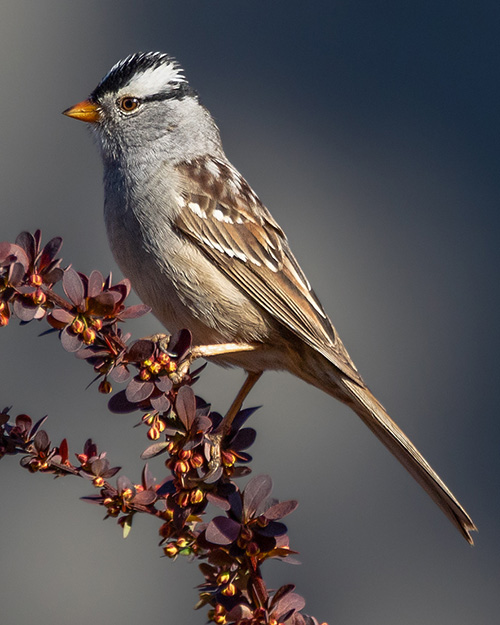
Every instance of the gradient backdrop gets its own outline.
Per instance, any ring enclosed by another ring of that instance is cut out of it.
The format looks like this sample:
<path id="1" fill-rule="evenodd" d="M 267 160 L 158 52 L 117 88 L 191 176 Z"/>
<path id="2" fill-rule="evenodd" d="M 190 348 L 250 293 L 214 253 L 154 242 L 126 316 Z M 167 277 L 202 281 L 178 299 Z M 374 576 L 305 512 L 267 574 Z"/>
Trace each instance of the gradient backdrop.
<path id="1" fill-rule="evenodd" d="M 267 374 L 251 395 L 250 405 L 264 404 L 252 420 L 260 433 L 254 449 L 254 473 L 271 473 L 279 499 L 298 498 L 302 506 L 288 520 L 292 545 L 300 551 L 301 567 L 271 564 L 266 568 L 270 586 L 293 581 L 307 600 L 307 611 L 332 625 L 468 625 L 497 622 L 500 574 L 500 430 L 498 422 L 499 353 L 499 138 L 500 10 L 498 2 L 373 0 L 298 2 L 228 1 L 15 1 L 0 7 L 0 152 L 1 240 L 13 240 L 20 230 L 42 228 L 45 238 L 64 236 L 63 259 L 83 271 L 116 269 L 103 230 L 100 160 L 83 124 L 64 118 L 59 112 L 87 96 L 112 63 L 134 51 L 159 49 L 175 55 L 220 125 L 228 156 L 253 186 L 287 232 L 293 248 L 368 384 L 461 500 L 481 530 L 471 549 L 432 503 L 353 414 L 328 397 L 285 374 Z M 160 558 L 155 521 L 139 518 L 126 542 L 113 521 L 102 523 L 102 510 L 77 500 L 93 490 L 83 481 L 28 474 L 19 468 L 17 459 L 6 458 L 0 464 L 0 608 L 2 625 L 204 624 L 205 612 L 192 612 L 201 578 L 195 564 Z M 132 480 L 139 479 L 145 432 L 131 429 L 137 416 L 118 417 L 106 413 L 106 398 L 85 387 L 93 372 L 64 351 L 53 337 L 37 338 L 41 326 L 12 324 L 0 332 L 1 405 L 14 404 L 13 412 L 50 417 L 47 428 L 55 441 L 68 434 L 74 452 L 92 435 Z M 234 395 L 244 374 L 210 366 L 196 390 L 223 412 Z M 131 326 L 138 336 L 159 330 L 152 316 Z"/>

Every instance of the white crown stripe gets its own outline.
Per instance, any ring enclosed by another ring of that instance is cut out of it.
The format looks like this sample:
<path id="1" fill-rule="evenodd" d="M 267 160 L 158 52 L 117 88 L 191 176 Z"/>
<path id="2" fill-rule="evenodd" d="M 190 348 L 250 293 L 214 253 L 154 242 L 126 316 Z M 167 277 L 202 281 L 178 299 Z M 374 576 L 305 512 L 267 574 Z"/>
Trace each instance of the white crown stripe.
<path id="1" fill-rule="evenodd" d="M 135 75 L 123 89 L 130 90 L 131 93 L 140 97 L 144 97 L 149 95 L 153 95 L 162 91 L 172 82 L 179 83 L 184 83 L 186 82 L 181 69 L 172 64 L 165 64 L 158 67 L 148 69 Z"/>

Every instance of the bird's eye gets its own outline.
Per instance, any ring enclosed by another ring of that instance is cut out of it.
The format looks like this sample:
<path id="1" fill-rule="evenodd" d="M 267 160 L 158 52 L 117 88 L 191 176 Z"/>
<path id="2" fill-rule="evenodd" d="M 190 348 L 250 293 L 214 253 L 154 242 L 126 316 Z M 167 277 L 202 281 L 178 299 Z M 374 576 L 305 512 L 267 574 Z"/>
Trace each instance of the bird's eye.
<path id="1" fill-rule="evenodd" d="M 134 97 L 126 96 L 118 100 L 118 105 L 121 111 L 126 113 L 130 113 L 136 110 L 140 103 L 139 99 Z"/>

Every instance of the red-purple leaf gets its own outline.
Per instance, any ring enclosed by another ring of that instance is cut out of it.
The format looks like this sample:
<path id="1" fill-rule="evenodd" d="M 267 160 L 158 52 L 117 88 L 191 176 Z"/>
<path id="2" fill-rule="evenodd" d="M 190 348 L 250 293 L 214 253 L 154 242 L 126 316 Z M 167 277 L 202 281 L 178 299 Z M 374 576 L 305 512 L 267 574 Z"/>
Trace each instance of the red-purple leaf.
<path id="1" fill-rule="evenodd" d="M 66 294 L 74 305 L 78 307 L 82 304 L 85 296 L 84 287 L 82 280 L 76 271 L 69 267 L 64 273 L 63 280 L 63 288 Z"/>
<path id="2" fill-rule="evenodd" d="M 126 397 L 126 391 L 122 390 L 117 393 L 111 397 L 108 403 L 108 408 L 112 413 L 119 414 L 126 414 L 137 411 L 138 407 L 135 403 L 130 402 Z"/>
<path id="3" fill-rule="evenodd" d="M 7 264 L 15 259 L 23 265 L 24 271 L 28 270 L 29 264 L 29 260 L 28 256 L 25 251 L 21 246 L 9 243 L 10 242 L 2 242 L 0 245 L 0 265 Z"/>
<path id="4" fill-rule="evenodd" d="M 129 489 L 133 491 L 135 490 L 133 484 L 130 480 L 130 479 L 125 476 L 120 476 L 117 480 L 117 488 L 120 493 L 124 491 Z"/>
<path id="5" fill-rule="evenodd" d="M 164 412 L 168 411 L 171 405 L 170 401 L 167 396 L 162 393 L 162 394 L 150 397 L 150 402 L 153 409 L 159 412 Z"/>
<path id="6" fill-rule="evenodd" d="M 74 320 L 75 316 L 67 311 L 61 308 L 54 308 L 51 313 L 51 316 L 57 321 L 67 324 L 71 323 Z"/>
<path id="7" fill-rule="evenodd" d="M 141 339 L 132 344 L 128 349 L 126 353 L 127 359 L 130 361 L 143 361 L 150 358 L 154 352 L 155 346 L 153 341 L 145 339 Z"/>
<path id="8" fill-rule="evenodd" d="M 61 343 L 64 349 L 69 352 L 74 352 L 78 351 L 82 346 L 83 348 L 83 343 L 78 335 L 76 335 L 68 328 L 66 328 L 61 331 L 60 340 L 61 338 Z"/>
<path id="9" fill-rule="evenodd" d="M 168 348 L 169 352 L 175 354 L 181 360 L 187 353 L 191 347 L 192 337 L 191 333 L 188 329 L 183 329 L 171 337 Z"/>
<path id="10" fill-rule="evenodd" d="M 29 432 L 32 427 L 32 420 L 29 416 L 24 414 L 19 414 L 15 419 L 16 428 L 17 426 L 22 431 Z"/>
<path id="11" fill-rule="evenodd" d="M 44 430 L 39 430 L 34 438 L 34 444 L 37 450 L 46 451 L 50 445 L 50 440 L 46 431 Z"/>
<path id="12" fill-rule="evenodd" d="M 133 305 L 124 309 L 124 310 L 119 313 L 119 317 L 123 320 L 128 319 L 132 319 L 137 318 L 146 314 L 150 312 L 152 309 L 144 304 L 139 304 L 137 305 Z"/>
<path id="13" fill-rule="evenodd" d="M 282 622 L 289 618 L 294 611 L 298 612 L 305 607 L 305 602 L 304 598 L 296 593 L 288 593 L 282 598 L 278 601 L 275 609 L 276 611 L 276 617 L 278 621 Z"/>
<path id="14" fill-rule="evenodd" d="M 149 459 L 157 456 L 166 451 L 169 444 L 168 442 L 159 442 L 151 445 L 145 450 L 141 453 L 141 459 Z"/>
<path id="15" fill-rule="evenodd" d="M 26 271 L 23 265 L 19 262 L 15 262 L 10 267 L 8 280 L 12 286 L 19 286 L 22 282 L 24 280 Z"/>
<path id="16" fill-rule="evenodd" d="M 288 500 L 290 501 L 281 502 L 274 505 L 267 509 L 264 515 L 267 519 L 272 520 L 282 519 L 296 509 L 298 505 L 298 501 L 292 500 Z"/>
<path id="17" fill-rule="evenodd" d="M 92 299 L 89 303 L 89 307 L 92 313 L 96 315 L 105 316 L 110 315 L 114 310 L 117 303 L 118 294 L 109 291 L 101 293 Z"/>
<path id="18" fill-rule="evenodd" d="M 68 460 L 69 453 L 69 449 L 67 440 L 65 437 L 61 442 L 59 446 L 59 454 L 61 458 L 61 461 L 64 462 Z"/>
<path id="19" fill-rule="evenodd" d="M 275 593 L 273 597 L 271 602 L 271 606 L 274 606 L 280 601 L 288 594 L 292 592 L 295 588 L 295 584 L 288 584 L 279 588 Z"/>
<path id="20" fill-rule="evenodd" d="M 245 428 L 238 431 L 235 437 L 231 441 L 231 449 L 236 451 L 240 451 L 249 447 L 254 444 L 257 435 L 256 431 L 252 428 Z"/>
<path id="21" fill-rule="evenodd" d="M 149 465 L 146 463 L 143 469 L 141 478 L 143 487 L 146 489 L 148 489 L 154 485 L 155 481 L 155 479 L 152 473 L 149 468 Z"/>
<path id="22" fill-rule="evenodd" d="M 38 306 L 31 303 L 24 299 L 18 298 L 14 300 L 13 310 L 15 315 L 22 321 L 26 322 L 30 321 L 34 319 L 37 311 L 38 310 Z"/>
<path id="23" fill-rule="evenodd" d="M 233 422 L 232 429 L 235 430 L 239 430 L 250 416 L 259 409 L 259 405 L 258 407 L 252 407 L 241 410 L 238 412 Z"/>
<path id="24" fill-rule="evenodd" d="M 275 537 L 284 535 L 287 531 L 287 527 L 282 523 L 275 521 L 271 521 L 268 525 L 264 527 L 260 527 L 258 530 L 259 535 L 269 537 Z"/>
<path id="25" fill-rule="evenodd" d="M 138 403 L 143 401 L 149 397 L 152 393 L 154 389 L 154 383 L 150 381 L 143 381 L 134 376 L 130 381 L 126 389 L 126 396 L 127 400 L 133 403 Z"/>
<path id="26" fill-rule="evenodd" d="M 35 423 L 31 429 L 31 436 L 33 436 L 38 431 L 42 424 L 46 421 L 47 417 L 48 416 L 44 416 Z"/>
<path id="27" fill-rule="evenodd" d="M 52 262 L 59 251 L 62 245 L 62 237 L 54 237 L 45 245 L 40 256 L 39 262 L 39 266 L 42 270 L 48 266 Z"/>
<path id="28" fill-rule="evenodd" d="M 167 376 L 169 375 L 162 375 L 158 377 L 158 378 L 155 382 L 156 388 L 164 393 L 168 392 L 172 389 L 173 385 L 172 380 Z"/>
<path id="29" fill-rule="evenodd" d="M 152 491 L 148 490 L 144 490 L 136 494 L 133 499 L 133 503 L 136 504 L 145 506 L 150 505 L 155 502 L 157 498 L 156 494 Z"/>
<path id="30" fill-rule="evenodd" d="M 208 542 L 220 545 L 228 545 L 234 542 L 238 538 L 240 530 L 240 524 L 230 518 L 218 516 L 211 521 L 207 527 L 206 532 L 206 538 Z"/>
<path id="31" fill-rule="evenodd" d="M 264 581 L 261 577 L 253 577 L 249 585 L 256 602 L 259 607 L 265 607 L 268 601 L 269 594 Z"/>
<path id="32" fill-rule="evenodd" d="M 95 270 L 90 274 L 88 281 L 88 296 L 94 298 L 102 292 L 103 287 L 104 279 L 102 275 L 99 271 Z"/>
<path id="33" fill-rule="evenodd" d="M 243 495 L 243 507 L 245 518 L 248 519 L 252 518 L 258 511 L 261 505 L 267 498 L 270 494 L 272 490 L 272 481 L 269 475 L 261 475 L 255 477 L 249 481 L 244 490 Z"/>
<path id="34" fill-rule="evenodd" d="M 225 511 L 231 510 L 230 502 L 225 498 L 221 496 L 214 492 L 209 491 L 206 496 L 207 500 L 214 505 Z"/>
<path id="35" fill-rule="evenodd" d="M 43 275 L 43 279 L 46 284 L 54 284 L 60 281 L 64 274 L 63 270 L 59 267 L 55 267 L 49 271 L 45 271 Z"/>
<path id="36" fill-rule="evenodd" d="M 253 613 L 251 609 L 247 605 L 243 604 L 239 604 L 234 607 L 228 612 L 226 616 L 227 622 L 234 623 L 238 623 L 247 619 L 250 623 L 253 619 Z"/>
<path id="37" fill-rule="evenodd" d="M 32 263 L 35 258 L 35 240 L 33 236 L 30 232 L 24 231 L 17 236 L 15 243 L 24 249 L 29 259 L 29 262 Z"/>
<path id="38" fill-rule="evenodd" d="M 120 383 L 127 381 L 130 377 L 130 373 L 125 365 L 118 365 L 113 368 L 110 374 L 113 380 Z"/>
<path id="39" fill-rule="evenodd" d="M 93 475 L 98 476 L 102 476 L 109 468 L 109 461 L 104 458 L 97 458 L 90 463 L 91 467 L 91 471 Z"/>
<path id="40" fill-rule="evenodd" d="M 188 386 L 184 386 L 179 389 L 175 403 L 175 408 L 177 415 L 187 430 L 190 429 L 195 417 L 196 411 L 196 402 L 194 393 L 191 387 Z"/>

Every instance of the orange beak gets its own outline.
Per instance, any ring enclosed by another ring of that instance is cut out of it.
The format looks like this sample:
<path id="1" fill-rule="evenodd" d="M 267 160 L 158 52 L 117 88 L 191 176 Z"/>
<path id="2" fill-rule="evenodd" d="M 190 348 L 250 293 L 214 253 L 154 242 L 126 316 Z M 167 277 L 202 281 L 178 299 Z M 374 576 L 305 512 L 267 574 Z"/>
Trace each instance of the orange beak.
<path id="1" fill-rule="evenodd" d="M 89 99 L 87 99 L 63 111 L 63 114 L 82 121 L 90 123 L 96 123 L 100 121 L 100 113 L 98 104 Z"/>

